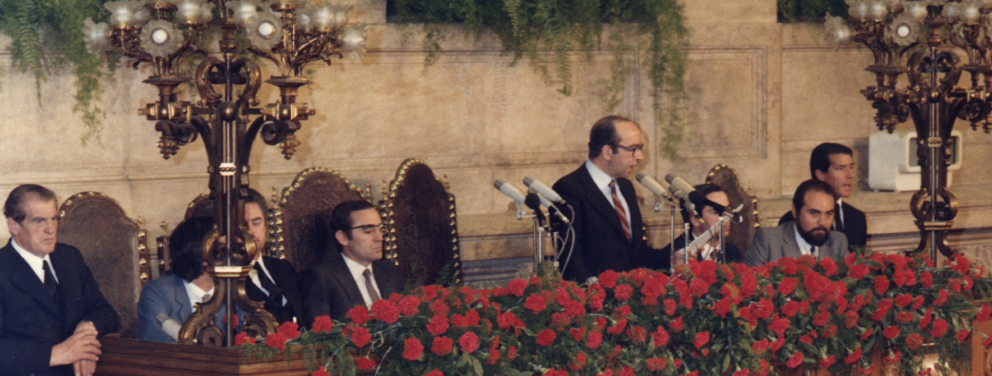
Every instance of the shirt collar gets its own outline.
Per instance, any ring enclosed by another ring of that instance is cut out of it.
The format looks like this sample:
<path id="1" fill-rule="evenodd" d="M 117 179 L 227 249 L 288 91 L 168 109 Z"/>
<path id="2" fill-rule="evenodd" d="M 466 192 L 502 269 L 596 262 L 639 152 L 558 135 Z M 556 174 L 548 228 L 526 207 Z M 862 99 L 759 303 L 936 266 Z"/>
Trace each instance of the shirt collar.
<path id="1" fill-rule="evenodd" d="M 44 282 L 44 273 L 43 266 L 45 261 L 47 261 L 51 264 L 50 258 L 48 254 L 41 258 L 34 254 L 24 249 L 16 243 L 12 237 L 10 241 L 15 250 L 25 261 L 36 275 Z M 53 276 L 54 274 L 54 270 L 52 270 Z"/>
<path id="2" fill-rule="evenodd" d="M 591 160 L 587 160 L 585 165 L 595 185 L 601 190 L 605 191 L 610 183 L 614 181 L 614 179 L 604 172 L 598 167 L 594 164 L 593 164 Z"/>
<path id="3" fill-rule="evenodd" d="M 371 271 L 371 264 L 368 266 L 363 266 L 357 262 L 349 258 L 342 253 L 341 256 L 344 260 L 350 271 L 356 281 L 361 281 L 363 277 L 363 272 L 367 269 Z"/>
<path id="4" fill-rule="evenodd" d="M 800 253 L 804 255 L 812 255 L 812 245 L 807 242 L 800 234 L 798 228 L 799 225 L 798 222 L 794 222 L 794 233 L 796 241 L 800 249 Z"/>
<path id="5" fill-rule="evenodd" d="M 187 293 L 190 300 L 192 304 L 191 305 L 195 307 L 195 303 L 203 303 L 204 297 L 209 294 L 212 296 L 216 286 L 208 291 L 205 291 L 191 282 L 187 282 L 184 280 L 183 282 Z"/>

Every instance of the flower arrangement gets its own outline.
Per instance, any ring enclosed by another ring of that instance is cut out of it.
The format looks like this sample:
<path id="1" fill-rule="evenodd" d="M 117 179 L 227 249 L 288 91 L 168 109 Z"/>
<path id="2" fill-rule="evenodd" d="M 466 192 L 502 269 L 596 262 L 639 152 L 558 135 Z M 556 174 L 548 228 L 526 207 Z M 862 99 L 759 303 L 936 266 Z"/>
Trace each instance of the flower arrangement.
<path id="1" fill-rule="evenodd" d="M 718 264 L 711 261 L 691 262 L 672 275 L 643 269 L 620 273 L 608 271 L 600 275 L 597 283 L 586 286 L 552 277 L 513 280 L 503 287 L 482 290 L 463 287 L 424 286 L 407 295 L 396 294 L 367 307 L 355 306 L 341 323 L 318 317 L 310 331 L 300 332 L 294 323 L 284 324 L 261 342 L 241 334 L 236 340 L 249 356 L 271 357 L 280 352 L 301 351 L 316 375 L 370 373 L 393 375 L 625 375 L 725 375 L 742 376 L 774 374 L 778 370 L 825 369 L 838 375 L 873 371 L 872 352 L 881 354 L 883 363 L 920 372 L 924 343 L 934 343 L 939 356 L 938 372 L 961 367 L 968 354 L 960 349 L 972 334 L 970 322 L 989 320 L 990 306 L 971 300 L 976 284 L 989 284 L 964 256 L 957 255 L 941 267 L 910 257 L 867 252 L 818 261 L 809 257 L 782 260 L 753 268 L 740 264 Z M 985 347 L 992 345 L 992 338 L 982 334 Z"/>

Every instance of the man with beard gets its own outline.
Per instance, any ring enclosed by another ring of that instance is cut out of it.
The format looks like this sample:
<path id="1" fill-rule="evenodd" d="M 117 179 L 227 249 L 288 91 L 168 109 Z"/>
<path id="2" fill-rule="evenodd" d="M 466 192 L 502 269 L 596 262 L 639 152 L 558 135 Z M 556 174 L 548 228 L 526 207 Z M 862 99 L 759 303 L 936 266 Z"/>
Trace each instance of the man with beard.
<path id="1" fill-rule="evenodd" d="M 818 180 L 807 180 L 798 187 L 793 198 L 792 214 L 798 220 L 781 223 L 777 228 L 759 229 L 755 234 L 751 244 L 744 256 L 744 263 L 750 266 L 759 266 L 786 257 L 798 258 L 802 255 L 810 255 L 819 259 L 837 255 L 846 256 L 848 252 L 847 237 L 842 233 L 830 230 L 834 220 L 836 204 L 836 195 L 830 185 Z"/>

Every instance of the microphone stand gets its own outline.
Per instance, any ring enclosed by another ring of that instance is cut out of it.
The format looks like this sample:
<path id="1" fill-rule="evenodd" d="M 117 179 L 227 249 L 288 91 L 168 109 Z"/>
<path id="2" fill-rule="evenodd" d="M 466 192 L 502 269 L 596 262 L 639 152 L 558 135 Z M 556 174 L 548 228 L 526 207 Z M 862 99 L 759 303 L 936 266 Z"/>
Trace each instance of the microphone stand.
<path id="1" fill-rule="evenodd" d="M 525 203 L 533 211 L 534 255 L 533 254 L 534 268 L 534 275 L 537 276 L 539 271 L 540 265 L 543 261 L 543 256 L 545 228 L 547 220 L 541 208 L 540 199 L 536 194 L 531 193 L 526 196 Z"/>

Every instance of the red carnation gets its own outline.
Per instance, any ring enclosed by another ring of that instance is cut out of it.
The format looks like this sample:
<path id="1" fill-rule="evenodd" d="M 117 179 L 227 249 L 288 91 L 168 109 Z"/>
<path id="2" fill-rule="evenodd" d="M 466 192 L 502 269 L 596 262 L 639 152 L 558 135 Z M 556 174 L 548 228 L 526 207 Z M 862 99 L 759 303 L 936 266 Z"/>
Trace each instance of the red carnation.
<path id="1" fill-rule="evenodd" d="M 856 348 L 854 352 L 843 360 L 847 364 L 851 364 L 861 359 L 862 353 L 860 346 L 856 346 Z"/>
<path id="2" fill-rule="evenodd" d="M 570 329 L 570 333 L 572 337 L 576 342 L 580 341 L 584 338 L 587 331 L 587 328 L 583 326 L 584 327 L 576 328 L 572 328 Z"/>
<path id="3" fill-rule="evenodd" d="M 787 317 L 791 317 L 795 315 L 799 312 L 799 304 L 795 301 L 791 300 L 784 304 L 781 308 L 781 312 Z"/>
<path id="4" fill-rule="evenodd" d="M 670 299 L 665 299 L 663 302 L 664 308 L 664 312 L 669 316 L 673 316 L 676 312 L 677 307 L 677 303 L 674 300 Z"/>
<path id="5" fill-rule="evenodd" d="M 857 280 L 862 278 L 867 275 L 870 271 L 869 266 L 862 264 L 857 265 L 851 265 L 848 270 L 848 277 Z"/>
<path id="6" fill-rule="evenodd" d="M 827 325 L 825 329 L 823 330 L 822 337 L 827 339 L 831 338 L 836 334 L 838 329 L 836 325 Z"/>
<path id="7" fill-rule="evenodd" d="M 368 309 L 363 305 L 357 305 L 349 310 L 346 315 L 351 321 L 357 325 L 362 325 L 369 320 Z"/>
<path id="8" fill-rule="evenodd" d="M 322 333 L 329 332 L 333 327 L 333 322 L 330 317 L 325 315 L 326 316 L 320 316 L 315 318 L 312 328 L 312 331 L 316 333 Z"/>
<path id="9" fill-rule="evenodd" d="M 371 370 L 375 368 L 375 361 L 368 358 L 362 357 L 354 358 L 355 363 L 358 370 L 365 371 Z"/>
<path id="10" fill-rule="evenodd" d="M 544 310 L 546 307 L 545 299 L 539 295 L 533 293 L 527 297 L 524 307 L 531 311 L 535 314 L 537 314 Z"/>
<path id="11" fill-rule="evenodd" d="M 938 338 L 944 335 L 948 331 L 949 327 L 947 321 L 943 319 L 937 319 L 933 321 L 933 326 L 931 329 L 930 333 L 934 338 Z"/>
<path id="12" fill-rule="evenodd" d="M 359 348 L 363 347 L 369 343 L 371 339 L 371 335 L 365 327 L 358 326 L 353 328 L 351 332 L 351 339 L 354 344 Z"/>
<path id="13" fill-rule="evenodd" d="M 900 351 L 896 351 L 891 354 L 891 355 L 886 357 L 882 359 L 883 363 L 891 364 L 900 362 L 902 358 L 902 354 Z"/>
<path id="14" fill-rule="evenodd" d="M 918 348 L 922 345 L 924 340 L 923 337 L 915 333 L 912 333 L 906 337 L 906 342 L 909 349 L 914 350 Z"/>
<path id="15" fill-rule="evenodd" d="M 798 283 L 798 280 L 791 278 L 783 278 L 779 285 L 778 290 L 780 294 L 788 296 L 793 292 L 795 288 Z"/>
<path id="16" fill-rule="evenodd" d="M 726 314 L 730 312 L 732 305 L 729 297 L 725 297 L 720 300 L 714 305 L 714 312 L 718 317 L 725 318 Z"/>
<path id="17" fill-rule="evenodd" d="M 620 284 L 614 288 L 614 295 L 617 300 L 621 301 L 625 301 L 629 299 L 633 291 L 633 287 L 629 285 L 625 284 Z"/>
<path id="18" fill-rule="evenodd" d="M 607 288 L 613 288 L 616 284 L 616 282 L 620 275 L 613 270 L 607 270 L 600 274 L 598 283 Z"/>
<path id="19" fill-rule="evenodd" d="M 445 336 L 438 337 L 434 337 L 432 343 L 431 350 L 434 354 L 439 356 L 443 356 L 447 355 L 451 353 L 453 349 L 453 345 L 454 341 L 452 339 Z"/>
<path id="20" fill-rule="evenodd" d="M 436 369 L 433 369 L 433 370 L 424 374 L 423 376 L 444 376 L 444 373 Z"/>
<path id="21" fill-rule="evenodd" d="M 669 327 L 672 331 L 676 332 L 680 332 L 684 327 L 684 325 L 682 317 L 678 317 L 669 323 Z"/>
<path id="22" fill-rule="evenodd" d="M 283 335 L 288 339 L 295 339 L 299 337 L 300 333 L 298 325 L 294 322 L 285 322 L 278 327 L 277 331 Z"/>
<path id="23" fill-rule="evenodd" d="M 511 345 L 508 349 L 507 352 L 507 356 L 506 354 L 507 359 L 513 361 L 516 357 L 517 353 L 517 349 L 516 347 Z"/>
<path id="24" fill-rule="evenodd" d="M 907 294 L 900 294 L 895 300 L 895 302 L 898 307 L 903 308 L 907 306 L 913 302 L 913 298 L 911 295 Z"/>
<path id="25" fill-rule="evenodd" d="M 788 359 L 786 364 L 788 368 L 795 368 L 802 364 L 804 359 L 804 355 L 801 351 L 797 351 L 792 357 Z"/>
<path id="26" fill-rule="evenodd" d="M 826 325 L 829 321 L 831 315 L 829 311 L 821 311 L 815 315 L 813 319 L 813 324 L 819 327 Z"/>
<path id="27" fill-rule="evenodd" d="M 602 342 L 602 333 L 597 331 L 589 333 L 586 343 L 586 347 L 590 349 L 595 349 L 599 347 Z"/>
<path id="28" fill-rule="evenodd" d="M 766 339 L 762 339 L 753 343 L 752 343 L 751 347 L 756 355 L 760 355 L 764 353 L 768 348 L 770 346 L 770 342 Z"/>
<path id="29" fill-rule="evenodd" d="M 939 293 L 938 298 L 934 300 L 933 305 L 938 307 L 941 306 L 947 302 L 949 296 L 946 290 L 940 290 Z"/>
<path id="30" fill-rule="evenodd" d="M 928 271 L 924 271 L 920 276 L 920 281 L 923 285 L 925 288 L 929 288 L 932 286 L 933 282 L 933 278 L 932 274 Z"/>
<path id="31" fill-rule="evenodd" d="M 431 302 L 428 307 L 430 311 L 436 315 L 447 317 L 450 310 L 450 306 L 446 302 L 444 298 L 447 294 L 447 290 L 445 290 L 440 298 Z M 458 300 L 452 300 L 452 303 L 456 302 Z"/>
<path id="32" fill-rule="evenodd" d="M 741 274 L 741 284 L 740 288 L 743 298 L 748 298 L 753 296 L 757 289 L 757 279 L 753 273 L 749 271 Z"/>
<path id="33" fill-rule="evenodd" d="M 627 331 L 627 336 L 634 340 L 635 343 L 641 343 L 645 341 L 647 333 L 645 328 L 639 326 L 633 325 Z"/>
<path id="34" fill-rule="evenodd" d="M 273 333 L 267 335 L 265 339 L 265 344 L 271 347 L 274 347 L 280 350 L 285 350 L 285 344 L 289 339 L 282 333 L 277 332 Z"/>
<path id="35" fill-rule="evenodd" d="M 427 330 L 434 336 L 439 336 L 445 333 L 449 326 L 449 322 L 447 318 L 441 315 L 434 315 L 426 326 Z"/>
<path id="36" fill-rule="evenodd" d="M 992 307 L 991 309 L 989 305 L 983 305 L 978 313 L 975 318 L 976 321 L 981 322 L 989 320 L 992 315 Z"/>
<path id="37" fill-rule="evenodd" d="M 556 335 L 554 331 L 550 329 L 544 329 L 538 333 L 535 339 L 537 344 L 543 346 L 552 346 L 553 342 L 556 337 Z"/>
<path id="38" fill-rule="evenodd" d="M 387 324 L 393 324 L 398 320 L 400 312 L 398 306 L 394 303 L 385 299 L 381 299 L 373 302 L 371 309 L 371 316 Z"/>
<path id="39" fill-rule="evenodd" d="M 518 297 L 522 297 L 524 292 L 528 284 L 525 280 L 518 278 L 513 280 L 512 280 L 507 284 L 506 288 L 509 293 L 513 295 Z"/>
<path id="40" fill-rule="evenodd" d="M 648 370 L 653 372 L 657 372 L 661 371 L 666 368 L 667 364 L 667 359 L 661 358 L 650 358 L 646 360 L 646 366 Z"/>
<path id="41" fill-rule="evenodd" d="M 898 335 L 900 331 L 898 326 L 888 326 L 882 332 L 884 337 L 891 340 L 892 339 Z"/>
<path id="42" fill-rule="evenodd" d="M 835 358 L 834 354 L 829 356 L 825 358 L 820 358 L 819 363 L 820 368 L 825 369 L 829 368 L 829 367 L 835 363 Z"/>
<path id="43" fill-rule="evenodd" d="M 962 329 L 956 335 L 957 340 L 960 342 L 964 342 L 970 335 L 970 331 Z"/>
<path id="44" fill-rule="evenodd" d="M 580 351 L 576 356 L 572 364 L 567 365 L 571 370 L 576 371 L 584 367 L 586 363 L 587 359 L 584 353 Z M 567 376 L 567 372 L 566 375 Z"/>
<path id="45" fill-rule="evenodd" d="M 416 296 L 407 295 L 400 300 L 398 304 L 401 315 L 402 314 L 405 316 L 413 316 L 419 314 L 419 306 L 421 302 Z"/>
<path id="46" fill-rule="evenodd" d="M 477 335 L 473 332 L 470 331 L 463 334 L 459 339 L 459 344 L 462 348 L 465 353 L 471 353 L 479 348 L 479 339 Z"/>
<path id="47" fill-rule="evenodd" d="M 652 333 L 652 338 L 654 342 L 654 347 L 661 347 L 667 345 L 670 338 L 670 336 L 666 330 L 662 326 L 658 326 L 655 332 Z"/>
<path id="48" fill-rule="evenodd" d="M 248 332 L 240 332 L 235 338 L 235 346 L 240 346 L 246 343 L 249 343 L 253 345 L 257 343 L 256 342 L 255 338 L 248 336 Z"/>
<path id="49" fill-rule="evenodd" d="M 702 346 L 706 345 L 710 340 L 710 335 L 708 331 L 703 331 L 705 332 L 700 332 L 696 334 L 693 341 L 693 345 L 698 349 L 702 348 Z"/>
<path id="50" fill-rule="evenodd" d="M 404 340 L 404 350 L 402 354 L 403 358 L 410 361 L 414 361 L 418 359 L 422 355 L 424 348 L 422 343 L 416 338 L 412 337 Z"/>
<path id="51" fill-rule="evenodd" d="M 779 337 L 783 336 L 785 332 L 790 326 L 790 321 L 785 318 L 781 318 L 776 315 L 771 321 L 768 328 L 775 332 Z"/>
<path id="52" fill-rule="evenodd" d="M 331 376 L 322 365 L 318 370 L 312 373 L 311 376 Z"/>
<path id="53" fill-rule="evenodd" d="M 612 327 L 607 329 L 607 332 L 612 335 L 615 335 L 620 333 L 624 331 L 628 322 L 627 319 L 619 319 L 621 320 L 617 320 L 616 325 Z"/>
<path id="54" fill-rule="evenodd" d="M 824 275 L 830 277 L 835 275 L 838 269 L 838 266 L 835 261 L 831 258 L 824 258 L 819 261 L 820 266 L 824 269 Z"/>

